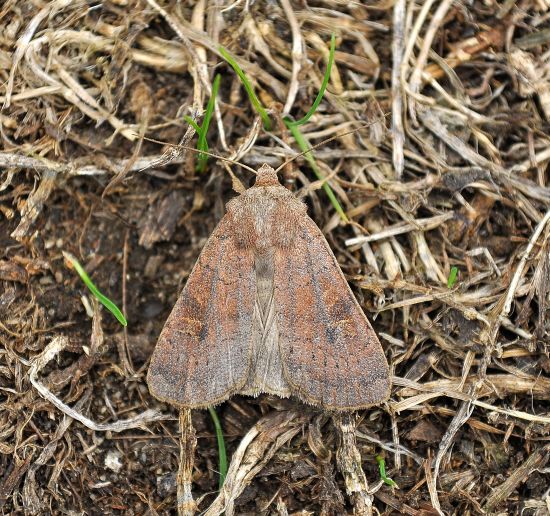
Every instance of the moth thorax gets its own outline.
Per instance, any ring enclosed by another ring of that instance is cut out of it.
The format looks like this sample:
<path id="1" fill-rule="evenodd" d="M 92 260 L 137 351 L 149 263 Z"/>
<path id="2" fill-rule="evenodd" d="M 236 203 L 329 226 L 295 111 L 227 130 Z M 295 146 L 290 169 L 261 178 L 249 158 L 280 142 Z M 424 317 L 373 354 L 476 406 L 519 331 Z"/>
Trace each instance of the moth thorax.
<path id="1" fill-rule="evenodd" d="M 305 205 L 293 197 L 290 191 L 280 186 L 253 187 L 237 198 L 230 201 L 227 207 L 235 228 L 235 236 L 239 246 L 250 249 L 256 253 L 263 253 L 272 248 L 287 248 L 292 245 L 300 225 L 300 220 L 305 214 Z"/>
<path id="2" fill-rule="evenodd" d="M 290 226 L 283 221 L 277 221 L 272 218 L 266 219 L 259 218 L 255 219 L 247 219 L 241 223 L 235 237 L 239 246 L 253 251 L 255 255 L 268 256 L 276 249 L 288 248 L 292 246 L 298 227 L 295 225 Z"/>

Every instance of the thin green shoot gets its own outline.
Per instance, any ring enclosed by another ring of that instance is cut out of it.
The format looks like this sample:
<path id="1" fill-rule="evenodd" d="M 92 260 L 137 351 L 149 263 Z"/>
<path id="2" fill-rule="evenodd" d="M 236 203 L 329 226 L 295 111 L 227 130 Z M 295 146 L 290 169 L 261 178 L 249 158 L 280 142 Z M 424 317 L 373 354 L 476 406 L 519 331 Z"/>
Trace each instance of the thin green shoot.
<path id="1" fill-rule="evenodd" d="M 285 117 L 284 121 L 286 126 L 290 130 L 299 146 L 305 154 L 304 155 L 318 179 L 322 180 L 326 178 L 316 163 L 311 147 L 308 142 L 299 129 L 299 127 L 308 121 L 317 109 L 323 97 L 327 87 L 334 61 L 335 47 L 335 34 L 332 33 L 327 67 L 321 87 L 317 96 L 311 107 L 303 118 L 297 121 L 292 121 L 289 117 Z M 329 184 L 325 181 L 323 188 L 333 206 L 340 216 L 343 222 L 347 223 L 349 220 Z"/>
<path id="2" fill-rule="evenodd" d="M 457 280 L 458 276 L 458 269 L 456 266 L 452 266 L 450 272 L 447 282 L 447 286 L 450 290 L 454 286 Z"/>
<path id="3" fill-rule="evenodd" d="M 63 251 L 62 254 L 67 261 L 76 271 L 89 290 L 97 299 L 103 305 L 113 314 L 122 326 L 127 326 L 127 321 L 126 319 L 118 307 L 109 299 L 100 292 L 89 277 L 84 269 L 75 257 L 70 253 Z"/>
<path id="4" fill-rule="evenodd" d="M 221 76 L 217 74 L 213 82 L 212 89 L 212 93 L 208 102 L 201 126 L 200 126 L 190 117 L 184 114 L 184 119 L 194 128 L 198 135 L 197 150 L 201 151 L 197 160 L 197 172 L 201 173 L 206 170 L 209 149 L 207 141 L 207 135 L 215 105 L 215 100 L 217 96 L 219 88 Z"/>
<path id="5" fill-rule="evenodd" d="M 219 45 L 218 49 L 221 55 L 234 70 L 236 72 L 244 86 L 246 91 L 253 106 L 256 111 L 262 119 L 264 127 L 267 131 L 271 130 L 271 122 L 266 110 L 257 97 L 249 80 L 244 72 L 230 53 L 223 47 Z"/>
<path id="6" fill-rule="evenodd" d="M 193 126 L 198 135 L 201 131 L 201 127 L 197 124 L 195 120 L 193 120 L 190 116 L 186 115 L 183 115 L 184 120 L 188 123 Z M 209 152 L 205 149 L 197 149 L 205 152 Z"/>
<path id="7" fill-rule="evenodd" d="M 317 109 L 325 93 L 334 61 L 335 47 L 335 36 L 333 32 L 331 38 L 331 42 L 326 72 L 319 92 L 311 107 L 306 114 L 301 120 L 295 122 L 287 117 L 284 120 L 286 126 L 291 132 L 299 146 L 305 154 L 304 155 L 318 179 L 322 180 L 326 178 L 318 166 L 311 152 L 311 147 L 299 129 L 299 126 L 308 121 Z M 233 57 L 223 47 L 219 47 L 220 54 L 233 68 L 241 80 L 255 109 L 263 120 L 265 129 L 269 131 L 271 125 L 267 113 L 256 96 L 250 82 L 243 71 Z M 330 201 L 337 212 L 345 223 L 350 222 L 329 184 L 325 182 L 323 187 Z"/>
<path id="8" fill-rule="evenodd" d="M 304 153 L 306 152 L 304 155 L 310 166 L 319 180 L 325 179 L 325 175 L 321 171 L 316 162 L 311 152 L 307 152 L 306 151 L 310 150 L 310 146 L 307 140 L 300 131 L 298 125 L 287 126 L 293 135 L 297 143 Z M 348 223 L 349 220 L 346 214 L 328 183 L 324 181 L 323 185 L 323 189 L 337 212 L 340 216 L 343 222 Z"/>
<path id="9" fill-rule="evenodd" d="M 291 125 L 299 126 L 305 124 L 311 117 L 314 114 L 322 100 L 330 79 L 331 71 L 334 62 L 335 48 L 335 33 L 333 32 L 331 36 L 331 40 L 328 61 L 327 66 L 320 90 L 319 91 L 315 100 L 309 110 L 304 117 L 297 121 L 292 121 L 287 117 L 285 119 L 285 123 L 289 129 Z"/>
<path id="10" fill-rule="evenodd" d="M 215 410 L 211 407 L 207 407 L 209 411 L 215 427 L 216 436 L 218 445 L 219 461 L 219 489 L 222 489 L 227 473 L 228 466 L 227 463 L 227 457 L 223 433 L 220 421 Z"/>
<path id="11" fill-rule="evenodd" d="M 385 461 L 383 457 L 379 455 L 375 457 L 378 463 L 379 467 L 379 471 L 381 479 L 388 485 L 394 488 L 400 489 L 396 482 L 391 479 L 392 478 L 387 477 L 385 469 Z"/>

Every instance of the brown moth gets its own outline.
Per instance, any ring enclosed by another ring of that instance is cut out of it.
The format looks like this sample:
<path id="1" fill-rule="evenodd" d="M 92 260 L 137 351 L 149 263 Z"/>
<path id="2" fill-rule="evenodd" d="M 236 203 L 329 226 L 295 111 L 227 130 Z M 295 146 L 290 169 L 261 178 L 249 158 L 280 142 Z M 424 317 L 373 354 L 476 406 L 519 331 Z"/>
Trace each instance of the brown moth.
<path id="1" fill-rule="evenodd" d="M 390 383 L 388 365 L 379 341 L 353 294 L 323 234 L 306 212 L 306 206 L 278 181 L 276 172 L 266 164 L 259 169 L 254 186 L 227 203 L 227 212 L 206 243 L 162 331 L 152 357 L 148 375 L 149 390 L 157 399 L 185 408 L 201 408 L 220 403 L 236 394 L 253 395 L 268 393 L 282 397 L 295 396 L 306 403 L 332 410 L 350 410 L 368 407 L 383 401 L 389 396 Z"/>

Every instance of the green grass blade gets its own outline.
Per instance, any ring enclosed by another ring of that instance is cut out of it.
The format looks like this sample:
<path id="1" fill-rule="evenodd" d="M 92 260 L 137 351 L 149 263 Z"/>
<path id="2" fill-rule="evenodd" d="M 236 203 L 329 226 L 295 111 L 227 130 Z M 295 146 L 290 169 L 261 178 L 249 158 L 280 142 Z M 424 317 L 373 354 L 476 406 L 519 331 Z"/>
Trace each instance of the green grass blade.
<path id="1" fill-rule="evenodd" d="M 184 120 L 194 128 L 198 135 L 197 150 L 207 152 L 209 151 L 207 140 L 207 135 L 212 116 L 215 106 L 215 100 L 217 96 L 221 79 L 221 75 L 217 73 L 212 86 L 212 93 L 208 102 L 201 126 L 200 126 L 190 117 L 186 115 L 183 116 Z M 197 162 L 197 172 L 203 172 L 206 168 L 208 155 L 201 152 L 199 155 Z"/>
<path id="2" fill-rule="evenodd" d="M 98 300 L 102 304 L 115 316 L 122 326 L 127 326 L 127 320 L 117 306 L 112 301 L 102 294 L 94 284 L 76 258 L 70 253 L 63 251 L 62 253 L 64 257 L 76 271 L 89 290 Z"/>
<path id="3" fill-rule="evenodd" d="M 267 112 L 257 97 L 250 82 L 244 72 L 229 52 L 224 47 L 220 46 L 217 48 L 222 56 L 238 75 L 246 90 L 250 100 L 256 111 L 263 120 L 264 128 L 269 131 L 271 128 L 271 124 Z"/>
<path id="4" fill-rule="evenodd" d="M 454 267 L 451 267 L 450 273 L 448 277 L 447 285 L 449 289 L 453 288 L 457 280 L 458 276 L 458 269 L 456 266 L 452 266 Z"/>
<path id="5" fill-rule="evenodd" d="M 304 153 L 306 151 L 305 157 L 318 179 L 323 180 L 325 177 L 319 168 L 311 152 L 307 152 L 310 148 L 309 144 L 298 128 L 311 117 L 318 107 L 324 95 L 329 79 L 334 60 L 335 46 L 335 36 L 333 32 L 331 39 L 331 43 L 327 68 L 320 90 L 315 100 L 307 114 L 301 120 L 294 122 L 287 118 L 285 119 L 285 123 L 293 135 L 297 143 Z M 241 80 L 255 109 L 263 120 L 265 129 L 270 131 L 271 125 L 267 113 L 255 94 L 251 84 L 245 74 L 236 61 L 226 49 L 220 46 L 218 49 L 223 58 L 230 64 Z M 344 222 L 350 222 L 329 184 L 325 182 L 323 188 L 332 204 Z"/>
<path id="6" fill-rule="evenodd" d="M 208 151 L 209 150 L 206 138 L 215 105 L 215 100 L 218 93 L 220 83 L 221 75 L 217 74 L 213 82 L 212 89 L 212 93 L 208 102 L 199 134 L 197 148 L 200 150 Z M 206 168 L 208 158 L 208 154 L 199 154 L 197 168 L 198 172 L 204 172 Z"/>
<path id="7" fill-rule="evenodd" d="M 298 121 L 293 121 L 286 116 L 284 120 L 286 126 L 291 132 L 302 151 L 306 153 L 304 155 L 318 179 L 323 180 L 325 177 L 319 168 L 312 153 L 310 145 L 299 129 L 299 126 L 307 122 L 317 109 L 324 95 L 329 79 L 334 60 L 335 46 L 335 33 L 331 34 L 331 42 L 327 67 L 321 87 L 316 98 L 311 107 L 303 118 Z M 343 221 L 347 223 L 349 220 L 329 184 L 325 181 L 323 188 L 329 199 Z"/>
<path id="8" fill-rule="evenodd" d="M 191 118 L 191 117 L 187 115 L 183 115 L 184 120 L 192 126 L 199 135 L 201 131 L 201 130 L 200 126 L 196 123 L 196 121 Z"/>
<path id="9" fill-rule="evenodd" d="M 333 206 L 340 216 L 343 222 L 349 222 L 348 218 L 330 186 L 327 182 L 323 183 L 323 188 Z M 293 135 L 297 143 L 304 153 L 310 149 L 309 143 L 300 131 L 298 125 L 293 124 L 287 126 Z M 304 156 L 308 162 L 318 179 L 322 180 L 326 178 L 319 168 L 311 152 L 307 152 Z"/>
<path id="10" fill-rule="evenodd" d="M 378 462 L 380 475 L 381 479 L 388 485 L 394 488 L 400 489 L 399 488 L 399 487 L 395 481 L 394 481 L 390 478 L 386 476 L 385 467 L 385 462 L 384 458 L 379 455 L 375 457 L 377 461 Z"/>
<path id="11" fill-rule="evenodd" d="M 336 34 L 332 33 L 330 46 L 329 55 L 327 66 L 321 87 L 316 98 L 311 107 L 304 117 L 297 121 L 293 122 L 285 119 L 286 126 L 293 125 L 300 126 L 307 122 L 316 111 L 323 97 L 330 79 L 331 70 L 334 62 L 335 46 L 335 35 Z"/>
<path id="12" fill-rule="evenodd" d="M 215 427 L 216 436 L 218 445 L 219 461 L 219 472 L 220 476 L 219 481 L 219 488 L 221 489 L 224 483 L 226 476 L 228 467 L 227 464 L 227 458 L 225 444 L 221 424 L 218 417 L 216 412 L 212 407 L 208 407 L 209 411 Z"/>

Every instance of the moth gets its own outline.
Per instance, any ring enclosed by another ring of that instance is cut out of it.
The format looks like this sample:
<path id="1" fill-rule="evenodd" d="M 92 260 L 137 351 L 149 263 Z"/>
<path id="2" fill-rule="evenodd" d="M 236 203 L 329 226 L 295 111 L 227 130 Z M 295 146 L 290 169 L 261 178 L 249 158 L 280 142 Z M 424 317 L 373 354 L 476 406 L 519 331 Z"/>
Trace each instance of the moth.
<path id="1" fill-rule="evenodd" d="M 147 378 L 150 392 L 158 399 L 183 408 L 202 408 L 220 403 L 237 394 L 252 395 L 267 393 L 283 397 L 294 396 L 303 402 L 329 410 L 341 411 L 365 408 L 382 402 L 389 396 L 390 382 L 388 365 L 380 342 L 355 298 L 323 234 L 306 212 L 306 206 L 280 183 L 273 168 L 264 164 L 258 171 L 254 185 L 226 204 L 227 212 L 207 241 L 161 333 L 152 357 Z"/>

